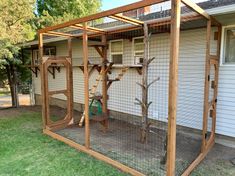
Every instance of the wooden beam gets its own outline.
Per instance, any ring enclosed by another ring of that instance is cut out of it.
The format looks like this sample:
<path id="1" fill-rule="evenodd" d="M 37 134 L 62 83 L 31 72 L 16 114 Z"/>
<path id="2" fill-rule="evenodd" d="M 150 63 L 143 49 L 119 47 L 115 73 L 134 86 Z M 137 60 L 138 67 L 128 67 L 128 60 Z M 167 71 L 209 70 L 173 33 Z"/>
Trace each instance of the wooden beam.
<path id="1" fill-rule="evenodd" d="M 197 167 L 206 156 L 211 149 L 214 145 L 214 141 L 213 141 L 209 143 L 208 144 L 208 145 L 205 151 L 204 152 L 199 154 L 198 156 L 190 165 L 184 172 L 182 175 L 183 176 L 189 176 L 192 171 Z"/>
<path id="2" fill-rule="evenodd" d="M 144 22 L 139 20 L 128 17 L 122 15 L 116 14 L 115 14 L 108 17 L 121 21 L 129 23 L 135 25 L 140 26 L 138 25 L 143 25 L 144 23 Z"/>
<path id="3" fill-rule="evenodd" d="M 39 33 L 45 33 L 45 32 L 54 30 L 62 28 L 68 27 L 75 24 L 79 24 L 90 21 L 98 19 L 105 17 L 107 17 L 116 14 L 122 13 L 124 12 L 133 10 L 148 6 L 159 3 L 166 1 L 164 0 L 143 0 L 145 1 L 141 1 L 127 5 L 116 8 L 98 13 L 96 14 L 91 15 L 81 18 L 73 20 L 60 24 L 48 27 L 39 30 Z"/>
<path id="4" fill-rule="evenodd" d="M 62 37 L 60 36 L 67 37 L 71 37 L 74 35 L 65 33 L 50 31 L 47 32 L 43 34 L 46 35 L 50 35 L 55 36 L 59 36 Z"/>
<path id="5" fill-rule="evenodd" d="M 180 3 L 181 5 L 180 0 L 173 0 L 175 1 L 171 1 L 171 7 L 172 7 L 171 11 L 172 17 L 171 15 L 171 20 L 170 49 L 170 57 L 169 74 L 168 107 L 168 132 L 167 136 L 168 140 L 167 145 L 167 176 L 171 176 L 175 175 L 175 171 L 176 151 L 176 125 L 177 103 L 178 81 L 178 68 L 179 48 L 180 28 L 181 8 Z"/>
<path id="6" fill-rule="evenodd" d="M 127 166 L 109 158 L 108 157 L 101 154 L 92 150 L 90 150 L 83 146 L 73 141 L 55 133 L 51 131 L 45 129 L 44 131 L 43 129 L 43 133 L 49 136 L 50 136 L 55 139 L 63 142 L 74 148 L 91 156 L 97 159 L 105 162 L 113 166 L 122 171 L 130 174 L 136 176 L 143 176 L 145 175 Z"/>
<path id="7" fill-rule="evenodd" d="M 202 141 L 201 150 L 202 154 L 204 152 L 206 148 L 206 144 L 207 140 L 206 137 L 208 126 L 208 121 L 209 105 L 209 94 L 210 72 L 210 48 L 211 30 L 211 21 L 210 19 L 207 23 L 207 27 L 206 44 L 206 53 L 205 68 L 205 72 L 204 89 L 204 99 L 203 116 L 203 124 Z"/>
<path id="8" fill-rule="evenodd" d="M 88 42 L 87 27 L 87 23 L 84 23 L 83 26 L 83 54 L 84 72 L 84 87 L 85 103 L 84 101 L 85 107 L 84 113 L 85 117 L 85 145 L 88 150 L 90 147 L 90 133 L 89 116 L 89 79 L 88 62 Z"/>
<path id="9" fill-rule="evenodd" d="M 183 3 L 188 7 L 197 13 L 203 16 L 207 19 L 209 20 L 210 19 L 210 15 L 204 10 L 199 6 L 190 0 L 181 0 L 182 2 Z"/>
<path id="10" fill-rule="evenodd" d="M 87 26 L 87 31 L 99 33 L 105 33 L 105 30 L 93 27 L 91 27 Z M 84 30 L 82 25 L 78 24 L 75 24 L 69 27 L 82 30 Z"/>
<path id="11" fill-rule="evenodd" d="M 101 58 L 105 58 L 104 57 L 102 50 L 97 46 L 94 46 L 95 49 L 101 57 Z M 103 48 L 103 47 L 102 46 L 102 48 Z"/>
<path id="12" fill-rule="evenodd" d="M 67 95 L 67 90 L 57 90 L 55 91 L 50 91 L 48 92 L 50 96 L 51 95 L 58 94 L 62 94 Z"/>

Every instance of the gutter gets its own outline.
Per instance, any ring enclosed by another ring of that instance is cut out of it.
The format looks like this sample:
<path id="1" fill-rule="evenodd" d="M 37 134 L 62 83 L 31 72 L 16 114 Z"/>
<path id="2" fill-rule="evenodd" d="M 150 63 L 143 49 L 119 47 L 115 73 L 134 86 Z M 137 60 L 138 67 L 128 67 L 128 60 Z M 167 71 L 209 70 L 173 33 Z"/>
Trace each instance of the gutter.
<path id="1" fill-rule="evenodd" d="M 219 7 L 206 10 L 206 12 L 210 15 L 219 15 L 224 14 L 235 13 L 235 4 L 230 5 L 224 6 Z"/>

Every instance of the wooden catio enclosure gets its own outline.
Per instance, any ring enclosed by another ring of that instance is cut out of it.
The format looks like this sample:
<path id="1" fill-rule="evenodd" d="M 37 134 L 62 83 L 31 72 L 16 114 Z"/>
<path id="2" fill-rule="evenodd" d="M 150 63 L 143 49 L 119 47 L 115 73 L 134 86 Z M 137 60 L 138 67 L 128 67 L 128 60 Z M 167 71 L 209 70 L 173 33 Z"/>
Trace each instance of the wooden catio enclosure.
<path id="1" fill-rule="evenodd" d="M 110 164 L 125 172 L 135 175 L 189 175 L 193 170 L 204 158 L 213 146 L 215 139 L 217 92 L 218 83 L 221 25 L 201 8 L 189 0 L 146 0 L 110 10 L 39 30 L 39 43 L 40 67 L 43 119 L 43 132 L 48 135 Z M 44 57 L 43 52 L 43 36 L 48 37 L 67 37 L 67 56 Z M 77 84 L 74 80 L 74 69 L 78 69 L 82 77 L 83 91 L 79 92 L 83 103 L 83 112 L 74 112 L 74 91 L 73 84 Z M 62 118 L 52 117 L 51 113 L 50 98 L 58 94 L 64 96 L 67 105 Z M 57 77 L 65 85 L 63 89 L 50 89 L 49 74 L 59 68 L 63 69 L 63 75 L 57 72 Z M 76 40 L 81 41 L 81 49 L 75 50 L 81 53 L 83 58 L 80 64 L 74 64 L 72 46 Z M 138 15 L 144 8 L 149 10 L 147 14 Z"/>

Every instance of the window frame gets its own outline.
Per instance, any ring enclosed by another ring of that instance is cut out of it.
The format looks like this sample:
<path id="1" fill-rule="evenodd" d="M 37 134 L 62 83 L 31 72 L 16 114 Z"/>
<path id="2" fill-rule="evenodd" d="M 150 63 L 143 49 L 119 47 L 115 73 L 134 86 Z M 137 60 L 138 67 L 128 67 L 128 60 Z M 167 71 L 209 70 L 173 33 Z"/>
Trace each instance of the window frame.
<path id="1" fill-rule="evenodd" d="M 142 64 L 137 64 L 135 58 L 136 54 L 135 56 L 136 53 L 135 48 L 135 39 L 143 39 L 143 45 L 144 43 L 144 36 L 139 36 L 141 37 L 134 37 L 132 40 L 132 52 L 133 64 L 136 65 L 140 65 Z M 143 50 L 143 58 L 144 56 L 144 48 Z"/>
<path id="2" fill-rule="evenodd" d="M 120 64 L 115 64 L 114 62 L 114 65 L 123 65 L 123 60 L 124 62 L 123 58 L 124 59 L 123 55 L 124 57 L 124 40 L 122 39 L 118 39 L 116 40 L 111 40 L 109 41 L 110 55 L 109 53 L 110 57 L 110 61 L 113 62 L 113 57 L 112 56 L 116 54 L 116 55 L 120 55 L 118 54 L 122 55 L 122 63 Z M 112 52 L 112 43 L 114 43 L 115 42 L 122 42 L 122 52 Z"/>
<path id="3" fill-rule="evenodd" d="M 226 32 L 228 29 L 235 28 L 235 25 L 227 25 L 229 26 L 224 26 L 222 27 L 221 46 L 220 61 L 220 66 L 231 66 L 235 67 L 235 62 L 229 63 L 227 63 L 225 62 L 226 48 L 225 49 L 226 45 L 227 34 Z"/>
<path id="4" fill-rule="evenodd" d="M 52 56 L 56 56 L 56 51 L 57 53 L 56 48 L 56 46 L 44 46 L 43 49 L 43 56 L 49 57 Z M 39 58 L 40 60 L 39 55 L 39 49 L 33 49 L 32 52 L 33 53 L 32 56 L 32 58 L 33 56 L 32 61 L 34 61 L 34 65 L 39 65 Z M 45 55 L 45 50 L 47 49 L 54 49 L 55 51 L 55 55 Z M 37 56 L 36 58 L 34 57 Z"/>

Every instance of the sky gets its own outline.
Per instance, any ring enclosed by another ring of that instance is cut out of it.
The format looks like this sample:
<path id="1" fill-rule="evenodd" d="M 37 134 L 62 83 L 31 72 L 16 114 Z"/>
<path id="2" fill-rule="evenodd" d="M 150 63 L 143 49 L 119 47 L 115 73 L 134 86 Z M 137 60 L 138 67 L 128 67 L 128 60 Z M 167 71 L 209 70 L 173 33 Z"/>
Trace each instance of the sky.
<path id="1" fill-rule="evenodd" d="M 141 1 L 139 0 L 102 0 L 102 5 L 101 9 L 103 10 L 107 10 L 117 7 L 129 4 L 134 2 Z M 193 0 L 191 1 L 198 2 L 207 1 L 205 0 Z"/>

